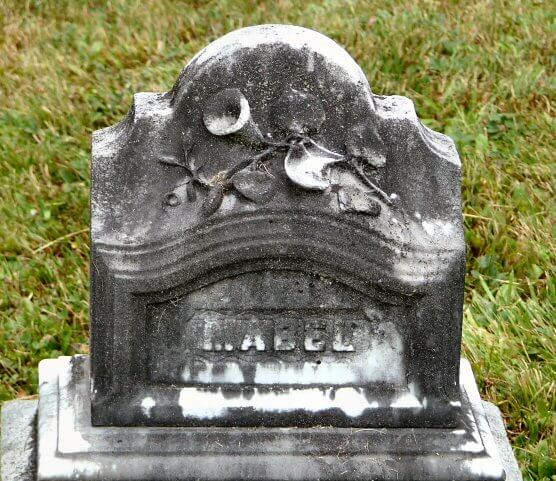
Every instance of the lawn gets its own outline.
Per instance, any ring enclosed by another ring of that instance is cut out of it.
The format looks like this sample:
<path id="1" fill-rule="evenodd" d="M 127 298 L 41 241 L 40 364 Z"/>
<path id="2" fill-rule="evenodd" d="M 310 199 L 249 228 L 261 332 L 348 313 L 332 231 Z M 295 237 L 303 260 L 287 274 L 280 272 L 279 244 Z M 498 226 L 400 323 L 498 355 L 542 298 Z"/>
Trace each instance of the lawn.
<path id="1" fill-rule="evenodd" d="M 555 120 L 555 94 L 556 10 L 551 2 L 503 0 L 469 2 L 397 0 L 308 2 L 281 0 L 262 2 L 245 0 L 176 2 L 162 0 L 117 2 L 2 0 L 0 10 L 0 401 L 36 394 L 38 361 L 43 358 L 88 352 L 88 209 L 90 140 L 92 131 L 117 122 L 128 111 L 134 91 L 168 91 L 184 64 L 207 43 L 232 29 L 259 23 L 294 23 L 319 30 L 344 45 L 365 70 L 374 93 L 407 95 L 415 101 L 419 115 L 427 125 L 455 138 L 464 164 L 463 194 L 468 257 L 464 333 L 465 355 L 471 360 L 484 397 L 501 407 L 525 479 L 556 480 L 556 289 Z"/>

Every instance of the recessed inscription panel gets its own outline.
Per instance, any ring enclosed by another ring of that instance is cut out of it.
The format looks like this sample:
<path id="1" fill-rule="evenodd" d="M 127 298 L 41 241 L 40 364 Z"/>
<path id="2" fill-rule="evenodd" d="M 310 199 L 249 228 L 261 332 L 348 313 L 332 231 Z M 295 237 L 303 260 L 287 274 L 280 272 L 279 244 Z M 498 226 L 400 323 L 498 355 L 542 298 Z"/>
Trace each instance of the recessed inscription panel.
<path id="1" fill-rule="evenodd" d="M 282 274 L 294 278 L 289 299 L 295 308 L 282 309 L 272 305 L 268 298 L 257 306 L 252 297 L 264 296 L 265 285 L 262 274 L 253 273 L 242 278 L 240 284 L 244 290 L 247 284 L 257 283 L 259 288 L 255 295 L 233 297 L 223 294 L 223 290 L 229 290 L 229 280 L 204 289 L 203 296 L 194 293 L 179 299 L 151 305 L 149 309 L 149 320 L 151 336 L 150 365 L 150 378 L 152 382 L 188 385 L 284 385 L 363 386 L 373 383 L 404 385 L 405 373 L 403 352 L 404 343 L 394 320 L 400 316 L 399 308 L 382 304 L 371 305 L 370 301 L 365 302 L 341 286 L 306 279 L 298 273 Z M 350 307 L 339 308 L 334 305 L 340 296 L 345 307 L 347 295 Z M 248 307 L 239 309 L 237 304 Z"/>

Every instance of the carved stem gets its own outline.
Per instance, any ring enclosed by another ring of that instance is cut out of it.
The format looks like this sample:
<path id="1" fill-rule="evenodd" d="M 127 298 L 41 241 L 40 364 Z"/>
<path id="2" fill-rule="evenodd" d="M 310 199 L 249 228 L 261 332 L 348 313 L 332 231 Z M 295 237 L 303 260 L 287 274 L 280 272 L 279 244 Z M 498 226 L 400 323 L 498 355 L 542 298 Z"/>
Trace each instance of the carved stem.
<path id="1" fill-rule="evenodd" d="M 353 169 L 358 176 L 367 186 L 380 195 L 387 204 L 391 205 L 391 201 L 387 193 L 382 190 L 372 182 L 359 166 L 354 163 L 350 162 L 346 159 L 346 164 Z"/>
<path id="2" fill-rule="evenodd" d="M 176 160 L 175 159 L 174 157 L 170 157 L 164 156 L 159 159 L 159 162 L 164 164 L 167 165 L 178 167 L 180 167 L 186 170 L 190 174 L 191 174 L 191 170 L 188 166 L 183 164 Z"/>
<path id="3" fill-rule="evenodd" d="M 266 156 L 272 153 L 276 150 L 276 146 L 270 146 L 262 152 L 239 163 L 235 166 L 228 170 L 224 178 L 227 180 L 232 179 L 233 175 L 253 164 L 255 162 L 260 160 Z"/>
<path id="4" fill-rule="evenodd" d="M 310 138 L 308 137 L 304 137 L 303 139 L 304 143 L 306 141 L 308 142 L 315 147 L 320 150 L 339 159 L 341 159 L 345 158 L 345 156 L 341 154 L 332 151 L 319 144 Z"/>

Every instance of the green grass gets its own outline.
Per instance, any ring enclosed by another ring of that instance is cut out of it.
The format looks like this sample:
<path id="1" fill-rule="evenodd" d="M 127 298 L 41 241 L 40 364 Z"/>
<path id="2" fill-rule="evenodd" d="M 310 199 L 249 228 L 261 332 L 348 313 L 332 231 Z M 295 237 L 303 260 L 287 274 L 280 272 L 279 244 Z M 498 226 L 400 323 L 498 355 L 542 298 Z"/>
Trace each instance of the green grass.
<path id="1" fill-rule="evenodd" d="M 525 479 L 556 480 L 556 344 L 555 285 L 556 237 L 554 108 L 556 35 L 554 4 L 535 1 L 497 0 L 471 2 L 379 0 L 373 1 L 268 1 L 126 2 L 44 1 L 3 0 L 0 13 L 0 401 L 36 394 L 39 359 L 88 351 L 88 208 L 90 132 L 118 121 L 128 110 L 134 91 L 167 91 L 188 59 L 210 41 L 232 29 L 253 24 L 274 22 L 299 24 L 319 30 L 343 44 L 363 67 L 375 93 L 407 95 L 415 100 L 420 117 L 431 127 L 455 137 L 464 163 L 464 205 L 467 242 L 469 246 L 464 341 L 484 396 L 502 409 Z"/>

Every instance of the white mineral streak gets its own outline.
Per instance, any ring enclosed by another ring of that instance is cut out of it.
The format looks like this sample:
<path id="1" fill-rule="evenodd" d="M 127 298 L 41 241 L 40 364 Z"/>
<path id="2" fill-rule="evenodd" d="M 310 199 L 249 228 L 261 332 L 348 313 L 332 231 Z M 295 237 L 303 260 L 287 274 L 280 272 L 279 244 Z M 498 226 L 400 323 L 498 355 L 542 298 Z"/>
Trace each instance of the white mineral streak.
<path id="1" fill-rule="evenodd" d="M 255 334 L 253 335 L 246 335 L 242 342 L 241 347 L 240 345 L 240 350 L 244 351 L 248 351 L 250 348 L 254 347 L 258 351 L 264 351 L 266 347 L 263 339 L 261 334 Z"/>
<path id="2" fill-rule="evenodd" d="M 317 383 L 321 384 L 354 383 L 358 382 L 358 373 L 352 369 L 348 364 L 332 363 L 323 362 L 317 365 L 313 362 L 302 362 L 300 367 L 287 362 L 278 361 L 270 363 L 264 363 L 256 367 L 256 372 L 254 382 L 264 384 L 306 384 Z"/>
<path id="3" fill-rule="evenodd" d="M 435 228 L 434 224 L 428 221 L 423 221 L 422 224 L 423 228 L 428 235 L 433 236 L 435 233 Z"/>
<path id="4" fill-rule="evenodd" d="M 492 460 L 492 458 L 488 458 L 478 458 L 468 461 L 464 461 L 464 469 L 470 473 L 482 479 L 488 480 L 493 479 L 500 479 L 502 472 L 501 474 L 502 469 L 499 463 Z"/>
<path id="5" fill-rule="evenodd" d="M 233 132 L 237 131 L 236 125 L 241 125 L 241 120 L 231 115 L 224 115 L 219 117 L 215 116 L 211 118 L 205 122 L 208 130 L 214 135 L 226 135 Z"/>
<path id="6" fill-rule="evenodd" d="M 238 204 L 238 200 L 237 196 L 233 195 L 226 195 L 223 199 L 220 209 L 221 212 L 229 212 L 233 210 Z M 252 205 L 246 206 L 244 206 L 242 204 L 242 208 L 246 210 L 254 210 L 257 208 Z"/>
<path id="7" fill-rule="evenodd" d="M 390 407 L 395 408 L 422 408 L 421 402 L 417 399 L 415 395 L 411 393 L 405 393 L 400 396 L 392 403 L 391 402 Z"/>
<path id="8" fill-rule="evenodd" d="M 390 96 L 375 96 L 375 100 L 378 108 L 377 113 L 384 119 L 407 119 L 417 124 L 418 119 L 413 101 L 406 97 L 395 95 Z"/>
<path id="9" fill-rule="evenodd" d="M 196 374 L 194 381 L 203 383 L 226 384 L 235 384 L 244 382 L 244 377 L 242 372 L 238 363 L 234 362 L 228 362 L 221 364 L 215 369 L 215 365 L 209 361 L 204 361 L 205 367 Z M 189 367 L 185 367 L 182 374 L 183 382 L 188 382 L 193 381 Z"/>
<path id="10" fill-rule="evenodd" d="M 71 452 L 88 451 L 91 446 L 89 442 L 82 437 L 81 433 L 77 431 L 75 427 L 76 410 L 76 403 L 71 394 L 72 373 L 71 368 L 66 369 L 61 369 L 59 373 L 59 401 L 61 408 L 58 422 L 59 432 L 64 434 L 60 440 L 59 449 Z"/>
<path id="11" fill-rule="evenodd" d="M 334 336 L 333 347 L 334 351 L 337 352 L 353 352 L 355 349 L 353 345 L 354 344 L 349 343 L 349 344 L 344 343 L 344 340 L 341 334 L 342 333 L 338 333 Z"/>
<path id="12" fill-rule="evenodd" d="M 285 44 L 294 49 L 299 50 L 305 49 L 310 52 L 308 69 L 314 68 L 314 60 L 310 60 L 314 53 L 321 55 L 326 61 L 337 67 L 347 75 L 348 79 L 355 83 L 368 86 L 368 82 L 361 68 L 347 52 L 335 42 L 329 38 L 315 31 L 300 27 L 288 25 L 264 25 L 244 28 L 234 31 L 214 41 L 198 53 L 189 63 L 186 67 L 194 64 L 198 67 L 215 58 L 234 57 L 234 53 L 242 49 L 254 49 L 265 44 L 274 44 L 278 43 Z"/>
<path id="13" fill-rule="evenodd" d="M 208 118 L 205 118 L 205 124 L 208 130 L 213 134 L 219 136 L 231 134 L 240 130 L 250 119 L 250 109 L 248 101 L 245 97 L 241 96 L 239 100 L 240 102 L 240 113 L 237 117 L 232 115 L 212 116 Z"/>
<path id="14" fill-rule="evenodd" d="M 150 417 L 152 408 L 156 405 L 156 403 L 152 397 L 147 397 L 143 399 L 141 403 L 141 407 L 142 411 L 145 416 Z"/>
<path id="15" fill-rule="evenodd" d="M 89 479 L 99 479 L 99 475 L 101 468 L 101 463 L 81 459 L 77 460 L 71 458 L 51 457 L 43 457 L 39 469 L 41 479 L 75 479 L 79 480 L 80 478 Z"/>
<path id="16" fill-rule="evenodd" d="M 314 53 L 310 52 L 307 59 L 307 72 L 311 72 L 310 73 L 314 72 L 315 66 L 315 64 Z"/>
<path id="17" fill-rule="evenodd" d="M 239 396 L 235 397 L 224 396 L 220 387 L 215 392 L 191 387 L 187 387 L 180 390 L 179 402 L 184 417 L 192 417 L 200 419 L 211 419 L 225 414 L 228 409 L 249 408 L 264 412 L 289 412 L 302 408 L 313 413 L 336 408 L 341 409 L 347 416 L 358 417 L 367 409 L 373 409 L 379 406 L 377 402 L 369 402 L 361 388 L 348 387 L 335 389 L 329 388 L 325 390 L 316 388 L 300 389 L 287 389 L 281 392 L 253 389 L 253 395 L 248 397 Z"/>
<path id="18" fill-rule="evenodd" d="M 76 431 L 73 426 L 69 426 L 67 419 L 63 420 L 60 416 L 60 432 L 64 432 L 64 438 L 63 442 L 64 446 L 70 446 L 72 450 L 68 449 L 64 451 L 69 452 L 79 452 L 83 451 L 87 452 L 91 446 L 91 444 L 83 438 L 80 432 Z"/>
<path id="19" fill-rule="evenodd" d="M 450 235 L 454 229 L 454 226 L 449 222 L 441 222 L 441 223 L 440 227 L 443 234 L 446 235 Z"/>
<path id="20" fill-rule="evenodd" d="M 390 407 L 395 408 L 410 408 L 414 409 L 426 407 L 426 396 L 421 402 L 419 399 L 419 390 L 415 383 L 411 382 L 408 385 L 408 392 L 405 392 L 398 396 L 390 405 Z"/>
<path id="21" fill-rule="evenodd" d="M 454 446 L 450 447 L 450 451 L 456 451 L 461 452 L 461 451 L 465 452 L 476 453 L 483 452 L 484 448 L 481 442 L 473 441 L 467 441 L 457 446 Z"/>
<path id="22" fill-rule="evenodd" d="M 384 120 L 406 121 L 411 123 L 415 128 L 416 132 L 427 145 L 429 149 L 441 159 L 460 167 L 461 163 L 453 140 L 449 137 L 443 134 L 433 131 L 421 123 L 417 116 L 413 101 L 406 97 L 393 95 L 394 96 L 373 96 L 377 114 Z"/>
<path id="23" fill-rule="evenodd" d="M 429 221 L 425 220 L 422 222 L 422 226 L 425 231 L 429 236 L 440 235 L 448 236 L 454 231 L 454 226 L 449 222 L 444 221 L 438 219 L 434 220 Z"/>
<path id="24" fill-rule="evenodd" d="M 212 341 L 208 341 L 212 338 L 212 334 L 217 326 L 216 321 L 208 319 L 204 323 L 203 334 L 204 344 L 203 349 L 209 351 L 213 349 Z"/>
<path id="25" fill-rule="evenodd" d="M 172 115 L 173 109 L 168 99 L 161 93 L 139 92 L 134 95 L 134 108 L 135 113 L 134 122 L 139 118 L 151 118 L 151 119 L 168 117 Z"/>

